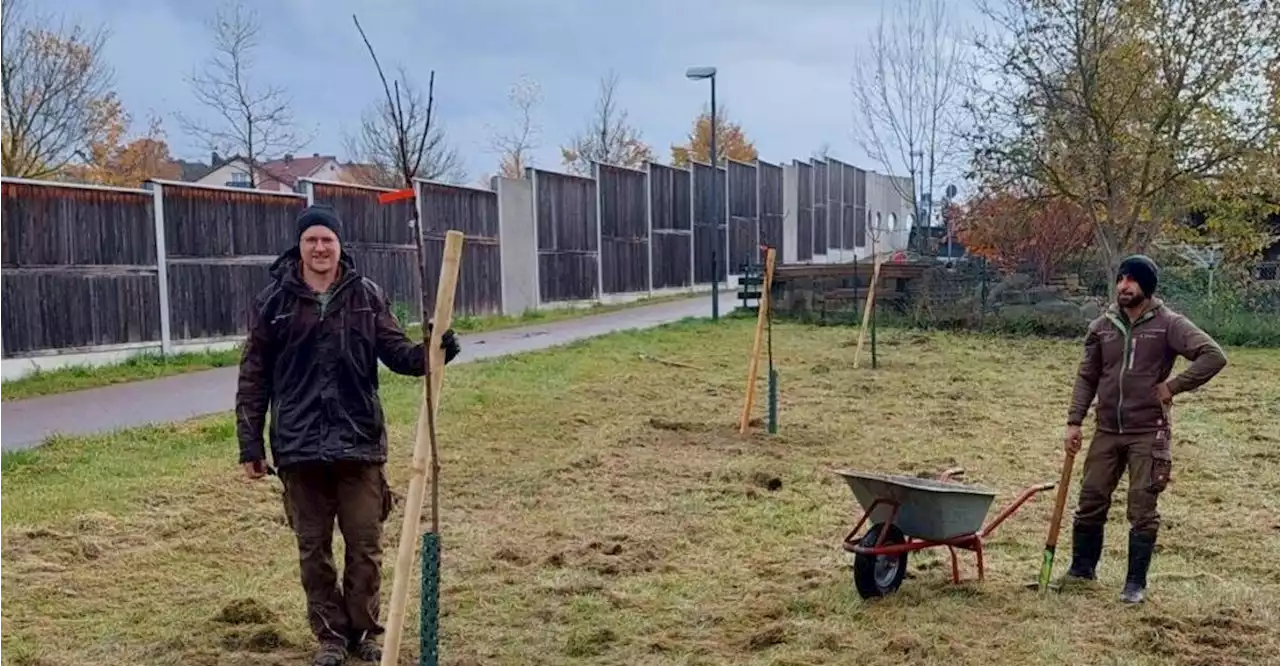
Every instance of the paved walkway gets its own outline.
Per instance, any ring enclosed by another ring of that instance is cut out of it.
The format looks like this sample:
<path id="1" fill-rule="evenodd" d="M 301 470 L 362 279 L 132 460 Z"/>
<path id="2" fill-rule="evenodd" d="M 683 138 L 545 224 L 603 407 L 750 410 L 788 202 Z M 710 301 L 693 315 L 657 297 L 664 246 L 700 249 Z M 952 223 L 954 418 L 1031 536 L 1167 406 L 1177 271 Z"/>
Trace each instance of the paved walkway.
<path id="1" fill-rule="evenodd" d="M 0 403 L 1 442 L 4 452 L 38 447 L 45 439 L 54 434 L 85 435 L 156 423 L 173 422 L 234 409 L 237 368 L 229 367 L 150 380 L 91 389 L 24 400 Z M 548 348 L 621 330 L 648 328 L 690 317 L 708 317 L 711 310 L 710 295 L 569 320 L 484 333 L 460 335 L 463 351 L 451 364 Z M 729 313 L 734 306 L 732 295 L 721 292 L 721 313 Z"/>

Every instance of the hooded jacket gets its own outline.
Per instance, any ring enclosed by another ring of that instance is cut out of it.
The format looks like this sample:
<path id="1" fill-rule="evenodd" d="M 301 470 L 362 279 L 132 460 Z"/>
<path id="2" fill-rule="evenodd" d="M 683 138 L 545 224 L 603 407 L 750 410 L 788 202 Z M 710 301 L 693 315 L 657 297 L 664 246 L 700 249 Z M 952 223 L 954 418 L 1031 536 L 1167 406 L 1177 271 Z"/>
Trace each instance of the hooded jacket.
<path id="1" fill-rule="evenodd" d="M 340 255 L 340 275 L 325 296 L 316 294 L 300 278 L 300 253 L 295 247 L 281 255 L 270 267 L 271 283 L 254 298 L 247 339 L 241 359 L 236 400 L 237 433 L 241 463 L 266 459 L 263 432 L 268 411 L 270 415 L 270 446 L 276 466 L 283 469 L 302 462 L 357 461 L 382 463 L 386 461 L 387 445 L 384 416 L 379 396 L 379 359 L 397 374 L 420 377 L 427 373 L 423 344 L 411 341 L 399 326 L 379 285 L 359 273 L 349 255 Z"/>
<path id="2" fill-rule="evenodd" d="M 1068 425 L 1081 425 L 1093 400 L 1097 397 L 1096 417 L 1098 430 L 1118 434 L 1151 432 L 1170 428 L 1169 415 L 1157 395 L 1158 384 L 1167 381 L 1173 395 L 1199 388 L 1215 376 L 1228 363 L 1223 350 L 1212 338 L 1186 317 L 1153 298 L 1148 309 L 1131 323 L 1125 313 L 1115 303 L 1089 325 L 1068 414 Z M 1192 362 L 1182 373 L 1169 380 L 1175 360 L 1179 355 Z"/>

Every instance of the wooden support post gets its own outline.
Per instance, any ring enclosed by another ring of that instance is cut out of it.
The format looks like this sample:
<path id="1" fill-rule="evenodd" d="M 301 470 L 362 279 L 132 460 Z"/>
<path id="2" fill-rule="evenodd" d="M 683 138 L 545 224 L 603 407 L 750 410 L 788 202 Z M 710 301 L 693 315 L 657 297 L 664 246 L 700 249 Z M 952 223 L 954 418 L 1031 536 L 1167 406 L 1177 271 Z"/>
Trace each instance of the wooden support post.
<path id="1" fill-rule="evenodd" d="M 881 265 L 881 261 L 879 255 L 873 255 L 873 271 L 866 300 L 853 363 L 854 369 L 859 367 L 860 357 L 867 331 L 871 313 L 874 306 L 875 295 L 878 284 L 878 279 Z"/>
<path id="2" fill-rule="evenodd" d="M 749 361 L 746 394 L 740 417 L 739 430 L 740 434 L 745 434 L 749 423 L 751 410 L 754 398 L 761 349 L 763 342 L 765 327 L 771 307 L 771 283 L 773 275 L 775 260 L 775 249 L 771 247 L 766 252 L 765 268 L 763 286 L 759 301 L 758 314 L 751 354 Z"/>
<path id="3" fill-rule="evenodd" d="M 431 514 L 431 532 L 439 533 L 438 453 L 433 425 L 440 398 L 444 372 L 444 352 L 441 348 L 442 336 L 451 326 L 455 294 L 464 234 L 452 229 L 446 235 L 440 276 L 438 281 L 431 336 L 426 349 L 429 371 L 424 382 L 424 398 L 420 410 L 409 485 L 394 574 L 381 666 L 396 666 L 398 659 L 405 616 L 410 571 L 413 563 L 428 471 L 427 462 L 430 461 L 432 499 Z"/>

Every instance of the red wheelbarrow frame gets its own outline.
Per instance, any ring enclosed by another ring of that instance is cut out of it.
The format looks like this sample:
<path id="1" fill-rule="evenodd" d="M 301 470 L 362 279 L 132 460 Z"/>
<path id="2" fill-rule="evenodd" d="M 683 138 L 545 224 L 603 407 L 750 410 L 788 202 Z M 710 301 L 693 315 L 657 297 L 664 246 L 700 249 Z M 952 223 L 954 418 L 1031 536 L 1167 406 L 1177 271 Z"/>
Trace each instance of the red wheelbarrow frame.
<path id="1" fill-rule="evenodd" d="M 933 547 L 947 546 L 951 556 L 953 583 L 961 583 L 956 548 L 975 552 L 979 582 L 984 581 L 985 575 L 983 548 L 984 539 L 1036 494 L 1056 487 L 1057 482 L 1046 482 L 1029 487 L 1020 494 L 1016 500 L 999 512 L 993 520 L 976 532 L 962 535 L 943 540 L 928 540 L 906 535 L 907 543 L 883 545 L 890 528 L 895 523 L 900 506 L 899 502 L 889 499 L 877 498 L 864 512 L 861 518 L 843 541 L 843 549 L 851 553 L 876 556 L 882 555 L 889 556 L 918 551 Z M 884 522 L 875 546 L 869 547 L 860 545 L 857 535 L 879 505 L 891 506 L 890 518 Z M 954 468 L 942 473 L 937 479 L 944 481 L 964 475 L 964 469 Z"/>

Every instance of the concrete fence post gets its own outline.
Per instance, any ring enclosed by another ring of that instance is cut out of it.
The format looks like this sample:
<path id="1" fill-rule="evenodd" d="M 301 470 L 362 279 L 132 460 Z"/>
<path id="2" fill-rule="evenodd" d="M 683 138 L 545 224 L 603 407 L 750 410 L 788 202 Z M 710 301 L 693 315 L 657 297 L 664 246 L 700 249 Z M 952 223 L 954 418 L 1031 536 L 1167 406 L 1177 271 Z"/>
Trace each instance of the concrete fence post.
<path id="1" fill-rule="evenodd" d="M 164 356 L 172 355 L 171 318 L 168 281 L 167 250 L 163 195 L 163 185 L 155 182 L 148 182 L 144 185 L 153 192 L 153 214 L 156 254 L 159 309 L 161 333 L 161 351 Z"/>

